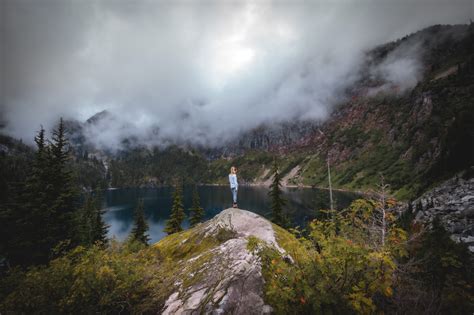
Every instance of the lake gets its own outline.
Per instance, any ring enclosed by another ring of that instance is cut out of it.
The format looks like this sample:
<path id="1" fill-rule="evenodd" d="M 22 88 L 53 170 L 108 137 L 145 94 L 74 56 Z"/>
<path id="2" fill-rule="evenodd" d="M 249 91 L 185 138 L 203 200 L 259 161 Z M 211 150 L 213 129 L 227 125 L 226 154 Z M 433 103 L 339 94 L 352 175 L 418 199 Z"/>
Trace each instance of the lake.
<path id="1" fill-rule="evenodd" d="M 140 198 L 144 200 L 145 214 L 149 227 L 149 235 L 152 243 L 158 241 L 166 235 L 163 231 L 165 223 L 169 216 L 172 204 L 172 194 L 173 190 L 170 186 L 161 188 L 119 189 L 104 191 L 103 206 L 106 210 L 104 217 L 105 222 L 109 225 L 109 237 L 114 237 L 119 240 L 124 240 L 129 234 L 133 226 L 133 210 Z M 307 188 L 284 188 L 284 196 L 288 201 L 286 211 L 294 226 L 303 226 L 317 215 L 317 209 L 329 209 L 329 191 Z M 232 201 L 230 189 L 226 186 L 199 186 L 198 191 L 202 206 L 205 210 L 205 220 L 209 219 L 225 209 L 231 207 Z M 254 212 L 269 218 L 270 214 L 270 201 L 267 195 L 269 188 L 252 186 L 240 186 L 238 196 L 239 208 Z M 348 206 L 358 196 L 352 193 L 333 191 L 336 207 L 340 209 Z M 184 187 L 184 203 L 186 214 L 191 206 L 192 196 L 192 187 Z M 187 219 L 183 224 L 183 228 L 189 228 L 189 223 Z"/>

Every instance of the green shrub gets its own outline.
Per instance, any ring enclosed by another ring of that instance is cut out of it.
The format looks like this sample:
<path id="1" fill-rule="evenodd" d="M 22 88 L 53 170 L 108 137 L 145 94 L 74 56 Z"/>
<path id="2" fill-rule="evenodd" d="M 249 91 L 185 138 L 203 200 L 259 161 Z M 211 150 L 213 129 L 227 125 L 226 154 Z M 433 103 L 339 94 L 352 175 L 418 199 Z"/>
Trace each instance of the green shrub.
<path id="1" fill-rule="evenodd" d="M 265 299 L 274 309 L 277 314 L 340 314 L 353 313 L 368 314 L 376 312 L 378 308 L 377 301 L 380 297 L 387 298 L 393 294 L 394 286 L 395 259 L 406 254 L 404 247 L 406 236 L 404 231 L 394 226 L 390 226 L 386 243 L 381 247 L 374 244 L 367 225 L 377 204 L 367 200 L 357 200 L 347 209 L 339 213 L 333 213 L 333 220 L 314 220 L 310 225 L 307 238 L 297 238 L 275 226 L 276 237 L 278 242 L 292 258 L 292 260 L 280 254 L 278 250 L 250 237 L 248 248 L 261 257 L 265 282 Z"/>
<path id="2" fill-rule="evenodd" d="M 2 282 L 0 312 L 5 314 L 16 313 L 30 314 L 34 313 L 47 314 L 70 313 L 140 313 L 159 310 L 159 301 L 154 300 L 153 293 L 152 280 L 157 278 L 157 258 L 153 251 L 138 244 L 122 245 L 115 243 L 105 250 L 99 245 L 88 248 L 78 247 L 61 257 L 51 261 L 49 265 L 33 267 L 25 272 L 17 270 L 11 272 Z"/>

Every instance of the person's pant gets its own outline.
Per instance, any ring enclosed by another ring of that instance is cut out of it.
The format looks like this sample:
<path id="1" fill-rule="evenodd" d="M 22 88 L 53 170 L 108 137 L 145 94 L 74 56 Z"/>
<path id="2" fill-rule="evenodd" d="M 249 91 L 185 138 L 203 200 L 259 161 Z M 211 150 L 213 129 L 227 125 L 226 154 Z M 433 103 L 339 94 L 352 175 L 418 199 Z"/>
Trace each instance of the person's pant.
<path id="1" fill-rule="evenodd" d="M 235 188 L 231 188 L 233 198 L 233 202 L 236 203 L 237 203 L 237 189 Z"/>

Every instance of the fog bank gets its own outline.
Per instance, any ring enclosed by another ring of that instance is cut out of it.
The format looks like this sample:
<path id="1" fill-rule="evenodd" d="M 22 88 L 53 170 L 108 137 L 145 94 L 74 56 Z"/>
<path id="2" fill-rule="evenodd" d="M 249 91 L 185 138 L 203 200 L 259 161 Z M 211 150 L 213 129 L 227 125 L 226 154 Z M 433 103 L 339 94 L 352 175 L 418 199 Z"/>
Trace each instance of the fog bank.
<path id="1" fill-rule="evenodd" d="M 261 1 L 176 1 L 116 1 L 4 0 L 1 5 L 0 45 L 1 49 L 1 114 L 7 123 L 4 132 L 31 142 L 41 123 L 48 129 L 61 117 L 83 120 L 104 109 L 112 114 L 86 130 L 90 142 L 111 149 L 118 148 L 123 137 L 133 136 L 141 143 L 153 145 L 175 140 L 207 145 L 216 145 L 262 123 L 305 118 L 325 120 L 336 103 L 344 99 L 344 90 L 356 80 L 367 49 L 434 24 L 468 23 L 473 14 L 472 1 L 425 1 L 352 0 L 295 2 Z M 415 44 L 390 55 L 372 71 L 374 76 L 381 76 L 390 84 L 399 85 L 404 89 L 412 88 L 421 77 L 419 49 Z"/>

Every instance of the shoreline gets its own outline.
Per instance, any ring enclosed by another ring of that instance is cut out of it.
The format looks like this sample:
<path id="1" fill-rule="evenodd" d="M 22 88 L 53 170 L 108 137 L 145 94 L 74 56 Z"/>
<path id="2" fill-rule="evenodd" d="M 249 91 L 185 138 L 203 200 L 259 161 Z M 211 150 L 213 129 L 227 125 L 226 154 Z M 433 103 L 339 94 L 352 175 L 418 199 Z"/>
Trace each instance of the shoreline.
<path id="1" fill-rule="evenodd" d="M 360 195 L 368 196 L 372 196 L 377 194 L 372 191 L 368 190 L 365 191 L 363 190 L 353 190 L 345 188 L 332 188 L 333 191 L 352 193 Z M 324 186 L 306 185 L 296 185 L 293 184 L 289 185 L 282 185 L 282 189 L 289 188 L 308 188 L 312 189 L 325 190 L 329 191 L 329 188 Z M 239 184 L 239 186 L 250 187 L 268 187 L 270 186 L 263 183 L 241 183 L 243 184 Z M 228 186 L 228 184 L 210 183 L 206 183 L 202 184 L 199 184 L 199 186 Z"/>
<path id="2" fill-rule="evenodd" d="M 332 188 L 333 191 L 348 193 L 350 193 L 366 197 L 372 197 L 377 196 L 377 193 L 371 190 L 354 190 L 346 188 Z M 298 185 L 293 184 L 289 185 L 282 185 L 282 189 L 284 190 L 288 188 L 295 189 L 315 189 L 329 191 L 329 188 L 324 186 L 306 185 Z M 158 188 L 171 187 L 171 185 L 142 185 L 144 186 L 132 187 L 110 187 L 103 190 L 107 191 L 111 191 L 119 189 L 142 188 L 147 188 L 149 189 L 154 188 Z M 263 187 L 268 188 L 269 186 L 262 182 L 258 183 L 244 183 L 238 184 L 242 187 Z M 206 186 L 225 187 L 229 184 L 212 183 L 198 183 L 197 186 Z"/>

